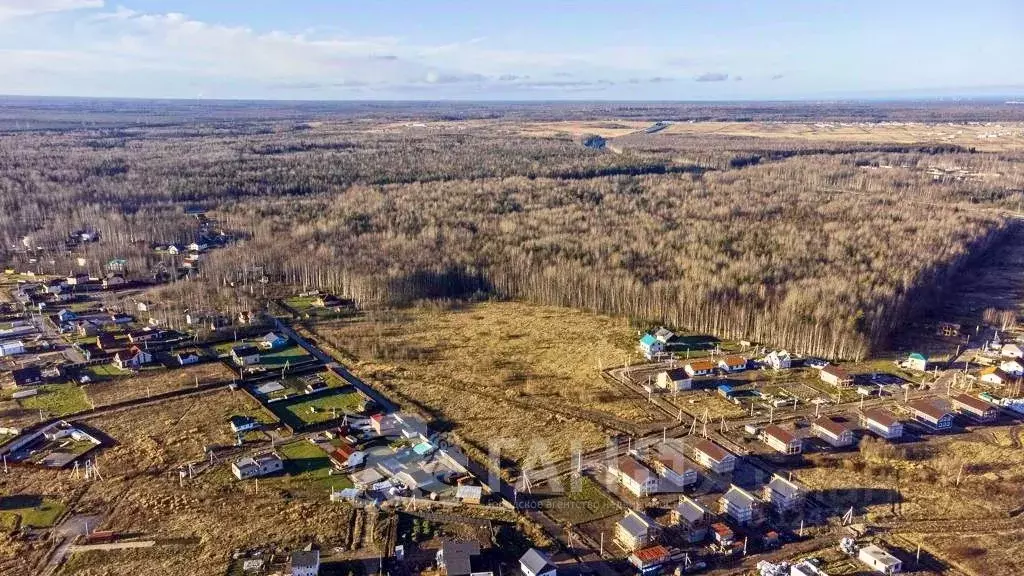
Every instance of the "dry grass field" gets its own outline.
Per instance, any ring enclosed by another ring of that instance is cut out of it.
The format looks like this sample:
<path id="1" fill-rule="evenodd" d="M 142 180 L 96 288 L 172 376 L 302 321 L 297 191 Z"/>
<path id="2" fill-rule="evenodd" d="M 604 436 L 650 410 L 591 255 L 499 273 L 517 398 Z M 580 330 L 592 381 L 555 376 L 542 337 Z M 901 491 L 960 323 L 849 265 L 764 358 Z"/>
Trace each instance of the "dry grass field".
<path id="1" fill-rule="evenodd" d="M 100 528 L 126 533 L 139 533 L 164 544 L 151 549 L 125 552 L 91 553 L 86 557 L 72 558 L 61 574 L 108 575 L 136 573 L 176 575 L 183 574 L 219 575 L 225 573 L 232 549 L 278 542 L 293 546 L 303 544 L 303 538 L 315 537 L 319 543 L 346 545 L 352 511 L 344 506 L 284 497 L 280 491 L 267 486 L 254 495 L 253 484 L 233 481 L 224 462 L 179 489 L 177 467 L 182 463 L 202 459 L 204 446 L 212 444 L 230 445 L 233 439 L 226 422 L 232 414 L 251 414 L 258 409 L 256 402 L 241 392 L 225 391 L 92 418 L 87 423 L 114 438 L 116 445 L 101 452 L 98 459 L 104 480 L 88 484 L 71 478 L 71 473 L 19 468 L 18 473 L 0 477 L 0 493 L 72 495 L 77 490 L 84 490 L 75 507 L 76 511 L 102 514 L 105 518 Z M 11 546 L 0 546 L 0 562 L 17 551 Z"/>
<path id="2" fill-rule="evenodd" d="M 522 136 L 550 138 L 550 137 L 569 136 L 574 137 L 593 134 L 608 138 L 612 138 L 636 132 L 650 126 L 652 122 L 630 120 L 610 119 L 609 120 L 577 121 L 510 122 L 485 120 L 443 121 L 387 124 L 381 129 L 392 132 L 417 132 L 458 129 L 465 130 L 478 130 L 483 129 Z"/>
<path id="3" fill-rule="evenodd" d="M 194 387 L 198 379 L 199 384 L 230 380 L 235 374 L 220 362 L 212 362 L 191 367 L 170 370 L 144 371 L 130 378 L 120 378 L 87 384 L 84 388 L 89 399 L 98 407 L 187 388 Z"/>
<path id="4" fill-rule="evenodd" d="M 1024 123 L 970 123 L 962 124 L 942 123 L 934 124 L 899 122 L 869 123 L 824 122 L 695 122 L 691 123 L 674 123 L 660 133 L 698 137 L 711 135 L 774 138 L 782 138 L 855 143 L 912 144 L 953 144 L 990 151 L 1018 150 L 1024 148 Z"/>
<path id="5" fill-rule="evenodd" d="M 852 505 L 858 515 L 863 514 L 868 523 L 881 525 L 883 535 L 917 544 L 940 561 L 967 574 L 978 575 L 1024 573 L 1024 561 L 1017 552 L 1024 543 L 1024 529 L 1017 516 L 1024 501 L 1024 452 L 1020 449 L 1022 437 L 1020 427 L 1000 426 L 971 433 L 933 438 L 906 446 L 907 454 L 885 455 L 873 450 L 861 456 L 850 456 L 833 460 L 833 464 L 803 469 L 797 472 L 798 479 L 833 501 L 837 516 Z M 962 465 L 964 472 L 959 487 L 955 482 Z"/>
<path id="6" fill-rule="evenodd" d="M 477 304 L 454 310 L 422 309 L 385 313 L 370 313 L 358 319 L 318 325 L 316 330 L 342 351 L 356 359 L 353 370 L 404 403 L 410 403 L 452 425 L 454 433 L 486 450 L 490 438 L 504 436 L 514 440 L 519 447 L 510 447 L 508 453 L 518 460 L 534 439 L 547 443 L 558 457 L 568 457 L 571 441 L 579 441 L 585 449 L 604 445 L 606 435 L 595 422 L 647 423 L 657 416 L 642 399 L 602 380 L 598 367 L 621 363 L 625 354 L 631 352 L 636 332 L 623 320 L 562 308 L 506 302 Z"/>

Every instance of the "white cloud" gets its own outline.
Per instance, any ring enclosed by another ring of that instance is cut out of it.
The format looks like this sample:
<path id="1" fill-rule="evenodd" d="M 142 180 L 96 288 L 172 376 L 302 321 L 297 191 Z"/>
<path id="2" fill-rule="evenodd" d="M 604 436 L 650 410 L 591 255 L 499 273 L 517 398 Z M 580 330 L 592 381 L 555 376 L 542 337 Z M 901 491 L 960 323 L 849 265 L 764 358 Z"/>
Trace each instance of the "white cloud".
<path id="1" fill-rule="evenodd" d="M 447 96 L 501 91 L 507 93 L 566 90 L 604 92 L 615 86 L 645 83 L 637 78 L 665 80 L 681 72 L 666 62 L 682 62 L 686 57 L 651 47 L 609 46 L 586 52 L 558 52 L 490 46 L 486 37 L 434 45 L 419 44 L 388 36 L 347 36 L 333 30 L 259 32 L 247 27 L 204 22 L 180 13 L 147 13 L 121 8 L 77 14 L 65 31 L 60 22 L 43 19 L 21 21 L 0 47 L 0 93 L 39 93 L 186 97 L 199 92 L 218 97 L 343 97 L 352 95 L 407 94 L 414 92 Z M 102 6 L 102 0 L 0 0 L 0 13 L 23 15 Z M 5 31 L 0 25 L 0 42 Z"/>
<path id="2" fill-rule="evenodd" d="M 104 8 L 104 0 L 0 0 L 0 21 L 21 17 L 57 12 L 72 11 L 74 10 Z"/>

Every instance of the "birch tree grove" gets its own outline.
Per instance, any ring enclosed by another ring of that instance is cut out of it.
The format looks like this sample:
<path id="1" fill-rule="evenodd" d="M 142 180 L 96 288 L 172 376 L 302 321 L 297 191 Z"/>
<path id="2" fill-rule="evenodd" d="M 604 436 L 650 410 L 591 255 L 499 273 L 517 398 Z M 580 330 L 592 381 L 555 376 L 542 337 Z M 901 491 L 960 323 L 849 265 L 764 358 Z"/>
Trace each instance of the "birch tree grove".
<path id="1" fill-rule="evenodd" d="M 257 270 L 277 284 L 333 290 L 366 306 L 399 306 L 430 298 L 496 297 L 570 306 L 734 338 L 744 338 L 830 358 L 861 358 L 909 320 L 928 312 L 959 274 L 1017 227 L 1015 213 L 1024 198 L 1024 154 L 1015 151 L 983 152 L 959 145 L 847 143 L 793 139 L 639 134 L 611 140 L 617 152 L 586 147 L 576 135 L 523 133 L 515 124 L 531 122 L 529 110 L 509 109 L 523 119 L 463 124 L 441 122 L 426 128 L 342 119 L 315 125 L 293 119 L 179 122 L 137 127 L 45 130 L 0 133 L 0 230 L 5 261 L 22 264 L 40 247 L 54 273 L 65 273 L 83 256 L 90 273 L 101 274 L 101 262 L 123 257 L 132 271 L 142 275 L 158 264 L 152 244 L 193 241 L 195 223 L 183 209 L 197 205 L 237 235 L 237 242 L 206 257 L 197 280 L 167 288 L 180 301 L 202 306 L 216 302 L 225 286 Z M 84 228 L 97 230 L 103 240 L 69 253 L 61 248 L 69 232 Z"/>

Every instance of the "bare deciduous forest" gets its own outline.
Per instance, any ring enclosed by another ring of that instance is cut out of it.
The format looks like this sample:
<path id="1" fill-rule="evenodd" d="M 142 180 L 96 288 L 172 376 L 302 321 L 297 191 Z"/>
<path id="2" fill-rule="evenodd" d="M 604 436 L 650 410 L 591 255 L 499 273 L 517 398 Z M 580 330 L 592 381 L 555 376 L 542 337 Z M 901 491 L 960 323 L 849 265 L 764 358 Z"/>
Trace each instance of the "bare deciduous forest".
<path id="1" fill-rule="evenodd" d="M 329 104 L 276 107 L 270 104 L 119 103 L 17 100 L 0 117 L 0 217 L 5 261 L 23 265 L 37 246 L 53 255 L 72 230 L 96 229 L 103 241 L 82 248 L 93 263 L 124 257 L 139 274 L 154 266 L 153 243 L 192 242 L 195 227 L 184 209 L 196 205 L 239 234 L 239 242 L 210 254 L 196 281 L 169 287 L 186 304 L 213 298 L 204 294 L 258 266 L 271 279 L 334 290 L 365 305 L 401 305 L 423 299 L 482 295 L 569 306 L 762 342 L 835 358 L 860 358 L 885 342 L 895 329 L 930 306 L 958 271 L 1008 235 L 1024 195 L 1024 151 L 987 151 L 958 142 L 879 143 L 638 132 L 603 142 L 566 133 L 540 137 L 517 133 L 515 124 L 552 120 L 786 121 L 813 119 L 869 123 L 865 129 L 885 129 L 883 122 L 1004 122 L 1001 128 L 1021 133 L 1020 108 L 993 105 L 882 104 L 824 107 L 790 104 L 742 105 L 414 105 Z M 53 271 L 67 271 L 72 254 L 54 256 Z"/>

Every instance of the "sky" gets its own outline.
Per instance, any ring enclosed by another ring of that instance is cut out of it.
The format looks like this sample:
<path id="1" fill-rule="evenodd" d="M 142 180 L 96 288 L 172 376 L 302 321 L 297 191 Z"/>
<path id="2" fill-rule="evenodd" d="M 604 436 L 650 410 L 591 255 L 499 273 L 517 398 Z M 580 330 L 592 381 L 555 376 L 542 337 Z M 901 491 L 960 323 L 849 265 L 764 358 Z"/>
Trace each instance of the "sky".
<path id="1" fill-rule="evenodd" d="M 1020 0 L 705 0 L 641 0 L 570 2 L 554 0 L 120 0 L 0 0 L 0 94 L 103 97 L 313 100 L 554 100 L 693 100 L 821 99 L 1024 94 L 1024 3 Z"/>

